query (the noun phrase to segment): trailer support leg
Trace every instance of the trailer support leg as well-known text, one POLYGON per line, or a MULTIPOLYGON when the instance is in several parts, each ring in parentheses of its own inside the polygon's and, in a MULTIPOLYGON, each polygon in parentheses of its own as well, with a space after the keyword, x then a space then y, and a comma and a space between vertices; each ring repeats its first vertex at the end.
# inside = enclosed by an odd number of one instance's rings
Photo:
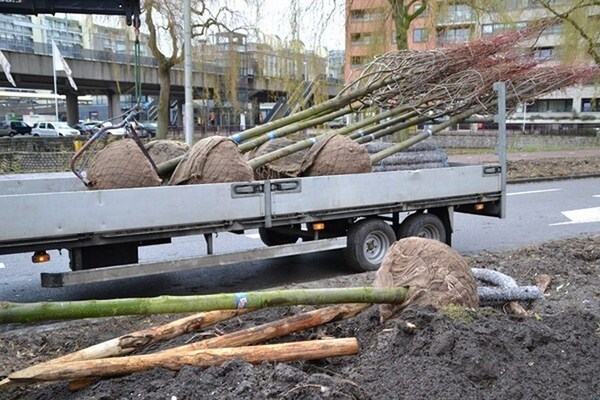
POLYGON ((203 234, 206 241, 207 249, 207 253, 208 255, 212 255, 214 253, 213 242, 213 235, 212 233, 203 234))

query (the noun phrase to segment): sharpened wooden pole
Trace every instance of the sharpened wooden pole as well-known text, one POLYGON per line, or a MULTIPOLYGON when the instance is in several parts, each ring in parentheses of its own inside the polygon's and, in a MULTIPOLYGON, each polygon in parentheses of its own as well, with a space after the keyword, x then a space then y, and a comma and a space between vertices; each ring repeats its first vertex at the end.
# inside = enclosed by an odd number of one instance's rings
POLYGON ((48 361, 51 362, 62 362, 79 361, 111 357, 122 356, 149 346, 156 343, 171 339, 180 335, 190 333, 246 313, 246 310, 220 310, 200 313, 176 320, 166 324, 145 329, 118 337, 61 357, 48 361))
POLYGON ((382 288, 360 287, 354 288, 320 289, 300 289, 194 296, 164 296, 153 298, 116 299, 104 300, 93 300, 66 302, 20 303, 0 302, 0 323, 22 323, 60 319, 73 319, 103 317, 122 315, 134 315, 195 312, 220 310, 253 309, 280 306, 355 303, 398 303, 403 302, 407 292, 407 288, 382 288))
MULTIPOLYGON (((371 307, 371 304, 360 304, 344 304, 331 306, 302 313, 267 323, 181 346, 163 351, 155 354, 165 354, 187 353, 191 351, 211 348, 236 347, 252 345, 288 335, 292 333, 323 325, 332 322, 344 320, 351 318, 371 307)), ((118 353, 114 351, 104 352, 92 351, 96 347, 105 348, 103 343, 81 351, 21 370, 25 374, 35 374, 37 369, 48 364, 97 359, 101 356, 108 357, 126 354, 122 352, 118 353)), ((0 385, 11 385, 18 383, 6 378, 0 385)), ((88 380, 77 382, 77 387, 87 386, 88 380)), ((124 335, 125 339, 131 335, 124 335)))
POLYGON ((218 366, 227 361, 237 358, 241 359, 249 363, 256 364, 266 361, 271 362, 285 362, 303 360, 311 360, 342 356, 355 355, 359 350, 358 341, 354 338, 343 338, 268 345, 196 350, 186 354, 177 353, 172 355, 155 354, 95 360, 70 362, 58 364, 54 363, 41 367, 35 371, 19 371, 8 376, 11 381, 27 383, 49 381, 72 380, 82 380, 103 377, 119 376, 160 367, 178 371, 183 365, 192 365, 200 367, 218 366))

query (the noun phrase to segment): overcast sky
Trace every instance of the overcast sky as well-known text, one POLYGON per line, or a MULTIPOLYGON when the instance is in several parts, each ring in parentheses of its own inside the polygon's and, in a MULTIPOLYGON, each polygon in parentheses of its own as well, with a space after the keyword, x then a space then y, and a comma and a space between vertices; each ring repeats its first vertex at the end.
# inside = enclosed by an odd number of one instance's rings
POLYGON ((277 35, 283 40, 292 38, 292 23, 293 15, 298 15, 299 34, 301 39, 308 48, 313 49, 321 45, 329 49, 344 49, 344 0, 296 0, 297 7, 294 11, 293 1, 287 0, 256 0, 246 2, 248 8, 248 18, 258 26, 264 33, 277 35))

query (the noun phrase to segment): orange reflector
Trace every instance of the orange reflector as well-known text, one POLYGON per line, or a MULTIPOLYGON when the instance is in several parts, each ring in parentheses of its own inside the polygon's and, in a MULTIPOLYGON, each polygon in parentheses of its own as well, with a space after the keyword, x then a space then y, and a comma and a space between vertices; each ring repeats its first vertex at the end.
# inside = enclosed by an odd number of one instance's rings
POLYGON ((482 211, 485 207, 486 206, 482 203, 479 203, 474 206, 474 209, 477 211, 482 211))
POLYGON ((324 230, 325 228, 325 224, 323 223, 314 223, 312 226, 314 231, 324 230))
POLYGON ((44 251, 36 251, 32 257, 32 262, 35 263, 41 263, 50 261, 50 255, 44 251))

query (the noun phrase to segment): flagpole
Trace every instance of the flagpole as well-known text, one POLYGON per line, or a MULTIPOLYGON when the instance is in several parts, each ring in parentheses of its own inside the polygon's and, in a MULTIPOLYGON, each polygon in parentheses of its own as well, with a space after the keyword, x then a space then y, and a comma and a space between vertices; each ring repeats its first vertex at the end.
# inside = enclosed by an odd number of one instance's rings
POLYGON ((56 71, 53 67, 54 83, 55 102, 55 113, 56 121, 58 121, 58 101, 57 86, 57 82, 56 71))
POLYGON ((55 104, 55 116, 57 122, 58 120, 58 98, 57 87, 56 66, 56 62, 55 45, 54 41, 52 41, 52 65, 54 82, 55 104))

